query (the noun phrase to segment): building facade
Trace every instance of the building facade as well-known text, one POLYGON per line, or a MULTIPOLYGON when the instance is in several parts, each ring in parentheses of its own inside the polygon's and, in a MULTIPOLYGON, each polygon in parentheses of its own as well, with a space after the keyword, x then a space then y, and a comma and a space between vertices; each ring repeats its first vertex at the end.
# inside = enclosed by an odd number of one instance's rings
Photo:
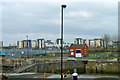
POLYGON ((86 43, 86 39, 79 38, 75 38, 74 44, 85 44, 86 43))
POLYGON ((57 39, 56 42, 57 45, 61 45, 61 39, 57 39))
POLYGON ((54 45, 54 44, 51 40, 47 40, 46 42, 45 40, 45 46, 50 45, 54 45))
POLYGON ((40 48, 45 48, 45 40, 43 39, 37 39, 37 46, 40 48))
POLYGON ((89 47, 99 48, 97 47, 102 48, 104 47, 104 40, 102 39, 92 39, 90 40, 89 41, 89 47))
POLYGON ((78 57, 88 56, 88 48, 87 44, 81 45, 83 44, 71 44, 71 46, 69 48, 69 56, 78 57))
POLYGON ((0 48, 3 48, 3 41, 0 41, 0 48))
POLYGON ((31 48, 31 40, 24 40, 22 41, 21 42, 21 48, 31 48))
POLYGON ((17 41, 17 48, 22 48, 21 43, 21 41, 17 41))
POLYGON ((37 41, 35 40, 31 40, 31 48, 35 48, 37 45, 37 41))

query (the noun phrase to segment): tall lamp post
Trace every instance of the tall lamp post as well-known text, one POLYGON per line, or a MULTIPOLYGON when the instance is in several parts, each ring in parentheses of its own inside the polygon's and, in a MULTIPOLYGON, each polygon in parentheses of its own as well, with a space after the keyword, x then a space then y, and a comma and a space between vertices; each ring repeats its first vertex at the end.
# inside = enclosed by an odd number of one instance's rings
POLYGON ((61 12, 61 80, 63 80, 63 73, 62 75, 63 71, 63 66, 62 68, 63 64, 63 9, 66 8, 66 5, 61 5, 61 9, 62 7, 61 12))
POLYGON ((27 50, 26 56, 28 57, 28 35, 26 35, 27 41, 27 48, 26 46, 27 50))

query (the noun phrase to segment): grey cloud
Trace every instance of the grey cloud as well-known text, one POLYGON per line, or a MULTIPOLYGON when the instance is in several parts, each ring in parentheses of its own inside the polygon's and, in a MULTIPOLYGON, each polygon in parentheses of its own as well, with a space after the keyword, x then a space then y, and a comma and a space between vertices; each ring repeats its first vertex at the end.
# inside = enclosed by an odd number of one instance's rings
MULTIPOLYGON (((60 33, 60 26, 61 16, 60 18, 61 11, 60 4, 44 3, 5 3, 7 4, 3 4, 3 13, 2 17, 3 17, 2 21, 3 25, 3 33, 4 37, 3 38, 4 40, 8 40, 9 37, 6 36, 6 34, 10 34, 15 36, 15 34, 19 34, 23 35, 31 33, 35 35, 37 33, 41 34, 45 33, 46 35, 48 34, 57 35, 57 37, 60 33)), ((67 7, 68 8, 64 9, 64 33, 68 35, 73 35, 71 38, 74 38, 74 35, 79 35, 79 36, 86 35, 93 36, 93 35, 97 36, 101 36, 105 34, 104 33, 116 34, 117 32, 117 4, 97 3, 87 3, 89 2, 83 3, 76 3, 72 2, 74 3, 68 3, 67 7)), ((70 41, 70 36, 69 37, 65 36, 68 37, 64 40, 69 41, 70 41)), ((48 35, 49 38, 52 36, 48 35)), ((14 40, 18 40, 18 37, 17 39, 14 40)), ((56 35, 55 38, 57 38, 56 35)), ((12 37, 11 41, 13 39, 12 37)))

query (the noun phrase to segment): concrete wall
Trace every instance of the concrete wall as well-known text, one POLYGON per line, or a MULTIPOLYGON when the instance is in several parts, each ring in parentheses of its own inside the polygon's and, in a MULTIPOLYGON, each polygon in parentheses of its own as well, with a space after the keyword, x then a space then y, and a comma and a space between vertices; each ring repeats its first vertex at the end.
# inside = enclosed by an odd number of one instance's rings
MULTIPOLYGON (((35 67, 33 67, 35 68, 30 71, 34 72, 39 72, 37 73, 46 72, 50 72, 48 73, 52 72, 53 69, 55 72, 56 73, 60 73, 61 67, 61 62, 56 61, 58 62, 57 63, 53 62, 55 63, 51 62, 53 63, 48 63, 44 62, 46 63, 41 63, 39 64, 35 67)), ((71 68, 73 72, 73 69, 78 68, 76 69, 80 69, 82 70, 77 70, 80 71, 81 74, 83 71, 82 67, 83 68, 84 67, 83 63, 80 61, 65 61, 63 64, 63 68, 64 72, 66 70, 71 70, 71 68)))

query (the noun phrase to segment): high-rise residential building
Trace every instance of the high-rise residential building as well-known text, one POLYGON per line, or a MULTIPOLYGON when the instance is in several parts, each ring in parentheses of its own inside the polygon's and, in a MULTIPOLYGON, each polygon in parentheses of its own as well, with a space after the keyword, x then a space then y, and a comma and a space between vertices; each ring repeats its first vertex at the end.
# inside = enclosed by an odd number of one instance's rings
POLYGON ((46 42, 45 40, 45 46, 51 45, 55 45, 54 44, 51 40, 47 40, 46 42))
POLYGON ((51 40, 48 40, 45 42, 50 43, 51 43, 51 40))
POLYGON ((22 48, 21 43, 21 41, 17 41, 17 48, 22 48))
POLYGON ((20 43, 21 48, 24 48, 24 44, 22 40, 20 43))
POLYGON ((102 39, 93 39, 89 40, 89 47, 104 47, 104 40, 102 39))
POLYGON ((3 46, 3 41, 0 41, 0 48, 4 47, 3 46))
POLYGON ((36 40, 24 40, 20 41, 17 41, 17 48, 35 48, 37 44, 36 40))
POLYGON ((95 43, 94 44, 94 39, 90 39, 92 40, 89 40, 89 47, 94 47, 95 43))
POLYGON ((104 47, 104 40, 100 38, 101 39, 94 39, 96 43, 95 42, 95 47, 104 47))
POLYGON ((22 41, 21 42, 21 48, 31 48, 31 40, 24 40, 22 41))
POLYGON ((57 39, 56 42, 57 45, 61 45, 61 39, 57 39))
POLYGON ((86 39, 79 38, 75 38, 74 44, 85 44, 86 40, 86 39))
POLYGON ((35 40, 31 40, 31 47, 34 48, 37 46, 37 41, 35 40))
POLYGON ((40 48, 45 48, 45 40, 43 39, 37 39, 37 46, 40 48))
POLYGON ((86 39, 83 39, 83 44, 87 43, 86 42, 86 39))

